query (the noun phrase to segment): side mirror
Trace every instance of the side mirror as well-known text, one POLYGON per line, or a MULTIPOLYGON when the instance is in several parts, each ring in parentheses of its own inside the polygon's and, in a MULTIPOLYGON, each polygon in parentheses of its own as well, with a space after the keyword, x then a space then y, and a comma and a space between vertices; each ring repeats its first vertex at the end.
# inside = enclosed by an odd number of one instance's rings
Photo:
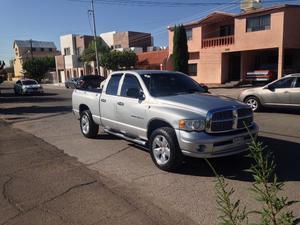
POLYGON ((138 99, 143 100, 145 99, 144 93, 139 89, 135 88, 129 88, 126 92, 126 96, 129 97, 138 99))
POLYGON ((200 87, 204 89, 205 93, 209 93, 209 91, 208 86, 204 85, 205 84, 200 84, 200 87))
POLYGON ((267 88, 268 89, 271 91, 274 91, 275 89, 276 88, 272 85, 268 85, 267 88))

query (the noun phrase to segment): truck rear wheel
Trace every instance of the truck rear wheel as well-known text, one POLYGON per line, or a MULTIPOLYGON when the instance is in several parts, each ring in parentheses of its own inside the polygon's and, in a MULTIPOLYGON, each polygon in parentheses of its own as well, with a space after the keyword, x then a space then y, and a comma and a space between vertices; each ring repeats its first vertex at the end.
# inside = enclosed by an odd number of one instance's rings
POLYGON ((151 135, 150 139, 149 148, 152 160, 159 169, 166 171, 173 171, 175 170, 181 165, 182 161, 182 154, 178 144, 176 134, 173 128, 167 127, 163 127, 155 130, 154 131, 151 135))
POLYGON ((88 138, 95 138, 97 135, 99 130, 99 126, 98 125, 94 123, 91 112, 88 110, 86 110, 82 112, 80 118, 80 125, 81 131, 84 136, 88 138))

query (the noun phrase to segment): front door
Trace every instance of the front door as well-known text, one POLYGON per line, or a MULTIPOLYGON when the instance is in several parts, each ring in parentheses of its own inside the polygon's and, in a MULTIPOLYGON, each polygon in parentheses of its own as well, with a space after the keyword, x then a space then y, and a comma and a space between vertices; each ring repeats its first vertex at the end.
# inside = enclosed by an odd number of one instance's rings
POLYGON ((118 120, 121 130, 121 132, 129 136, 138 137, 146 140, 147 135, 146 130, 146 125, 145 119, 147 106, 144 101, 138 97, 130 96, 128 91, 131 89, 137 89, 142 92, 141 86, 136 76, 132 74, 126 74, 123 80, 121 89, 120 96, 117 103, 117 116, 118 120))
POLYGON ((264 92, 262 96, 264 101, 267 105, 286 105, 291 104, 291 92, 294 79, 295 78, 289 77, 291 78, 284 78, 275 82, 275 83, 270 84, 268 89, 264 89, 264 92))
POLYGON ((297 79, 296 77, 294 88, 292 88, 291 93, 290 91, 291 99, 291 104, 300 106, 300 77, 298 77, 297 79))

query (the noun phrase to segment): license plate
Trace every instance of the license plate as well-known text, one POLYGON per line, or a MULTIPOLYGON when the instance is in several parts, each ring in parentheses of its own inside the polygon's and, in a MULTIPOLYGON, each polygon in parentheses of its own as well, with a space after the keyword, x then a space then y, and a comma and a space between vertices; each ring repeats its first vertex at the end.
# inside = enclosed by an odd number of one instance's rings
POLYGON ((236 144, 240 144, 244 143, 244 137, 236 137, 234 138, 233 139, 233 143, 236 144))

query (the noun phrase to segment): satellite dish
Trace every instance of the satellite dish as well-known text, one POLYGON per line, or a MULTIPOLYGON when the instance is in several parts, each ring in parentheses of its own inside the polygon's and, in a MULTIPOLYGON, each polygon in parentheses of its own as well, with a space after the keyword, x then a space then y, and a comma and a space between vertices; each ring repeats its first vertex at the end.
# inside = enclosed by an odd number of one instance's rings
POLYGON ((262 4, 261 0, 242 0, 241 3, 241 11, 245 12, 258 9, 262 8, 262 4))

